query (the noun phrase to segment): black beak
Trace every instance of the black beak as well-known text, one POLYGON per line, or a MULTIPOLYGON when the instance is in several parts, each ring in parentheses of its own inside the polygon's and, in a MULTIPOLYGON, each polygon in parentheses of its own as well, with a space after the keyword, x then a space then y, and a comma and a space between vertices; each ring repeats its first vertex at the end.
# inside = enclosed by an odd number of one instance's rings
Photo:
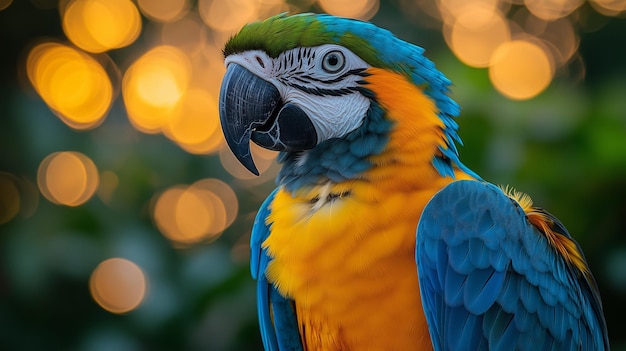
POLYGON ((219 108, 220 120, 227 144, 237 158, 248 170, 257 175, 259 174, 251 155, 249 144, 250 140, 265 148, 278 151, 300 151, 312 148, 317 144, 317 133, 312 123, 304 111, 296 105, 291 103, 283 104, 278 89, 272 84, 255 75, 245 68, 232 62, 228 67, 221 86, 219 108))

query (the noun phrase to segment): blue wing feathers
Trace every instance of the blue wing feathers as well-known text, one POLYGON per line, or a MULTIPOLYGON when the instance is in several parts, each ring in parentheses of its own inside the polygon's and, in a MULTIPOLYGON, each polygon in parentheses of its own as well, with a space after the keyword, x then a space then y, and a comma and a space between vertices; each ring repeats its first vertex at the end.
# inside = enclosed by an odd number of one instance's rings
POLYGON ((438 253, 436 257, 438 260, 438 270, 436 274, 438 278, 435 287, 438 287, 440 289, 441 285, 442 287, 447 276, 446 273, 448 269, 452 269, 448 265, 447 259, 448 255, 446 251, 446 246, 442 243, 437 243, 436 252, 438 253))
MULTIPOLYGON (((502 308, 505 311, 511 313, 516 310, 519 310, 518 305, 520 303, 520 296, 519 281, 518 279, 514 279, 510 276, 507 276, 503 285, 501 292, 497 298, 496 301, 502 308)), ((525 316, 525 314, 521 316, 525 316)))
POLYGON ((489 249, 480 239, 473 238, 468 241, 468 254, 470 258, 472 264, 478 269, 484 269, 490 267, 490 252, 494 249, 489 249))
POLYGON ((274 286, 267 281, 265 271, 271 259, 262 245, 270 232, 269 225, 265 222, 271 210, 270 206, 278 190, 276 188, 263 203, 256 216, 251 235, 251 254, 250 265, 252 275, 257 281, 257 310, 263 344, 266 351, 302 350, 296 315, 293 302, 280 294, 274 286))
POLYGON ((471 260, 468 249, 468 242, 460 243, 460 244, 448 247, 449 256, 448 259, 449 263, 454 270, 455 271, 462 274, 469 274, 476 268, 471 260))
POLYGON ((278 190, 276 188, 266 199, 262 204, 255 218, 252 230, 250 243, 251 253, 250 263, 251 273, 254 279, 258 279, 260 275, 264 272, 268 262, 268 257, 262 249, 262 244, 269 234, 269 227, 265 222, 270 212, 270 206, 278 190), (262 257, 266 259, 261 265, 261 261, 262 257))
MULTIPOLYGON (((512 315, 500 309, 494 308, 485 314, 482 330, 483 334, 487 336, 490 341, 491 348, 498 350, 502 349, 503 340, 506 334, 507 329, 510 328, 512 320, 512 315)), ((510 350, 510 345, 517 345, 516 341, 508 344, 510 350)), ((511 338, 510 333, 507 337, 511 338)))
POLYGON ((473 272, 468 278, 464 288, 464 304, 467 310, 473 314, 479 315, 484 313, 492 306, 500 292, 504 282, 505 274, 502 272, 498 272, 492 269, 481 269, 473 272))
POLYGON ((476 324, 476 319, 480 317, 473 315, 468 315, 460 308, 451 309, 451 312, 447 319, 450 324, 448 328, 452 330, 457 330, 458 332, 457 337, 449 341, 449 348, 455 350, 463 350, 474 349, 480 340, 480 335, 473 333, 471 328, 466 328, 467 325, 472 325, 476 324))
POLYGON ((302 350, 302 346, 296 319, 294 303, 280 294, 272 285, 270 293, 270 299, 272 303, 273 319, 275 332, 277 336, 278 349, 282 351, 293 351, 302 350))
POLYGON ((515 308, 517 309, 512 309, 507 312, 510 313, 515 311, 514 318, 515 326, 520 333, 527 334, 531 330, 533 326, 537 325, 537 320, 535 316, 522 308, 515 308))
POLYGON ((270 299, 269 294, 270 290, 270 286, 263 275, 257 282, 257 312, 261 335, 265 350, 278 350, 277 345, 276 334, 273 328, 270 306, 270 299))
POLYGON ((452 307, 462 306, 464 297, 463 292, 463 286, 467 278, 467 276, 458 273, 453 269, 449 269, 446 273, 445 278, 445 282, 443 286, 447 287, 449 293, 444 295, 445 303, 452 307))
MULTIPOLYGON (((510 263, 510 257, 507 256, 504 251, 497 249, 492 249, 489 253, 489 263, 495 270, 499 271, 503 271, 510 263)), ((487 246, 488 244, 484 245, 487 246)))
MULTIPOLYGON (((434 196, 424 210, 418 226, 416 256, 424 310, 435 350, 514 350, 605 350, 609 348, 601 305, 592 277, 588 279, 565 260, 538 229, 531 225, 521 207, 495 186, 479 181, 458 181, 452 183, 434 196)), ((562 225, 555 220, 559 232, 569 236, 562 225)))
POLYGON ((531 285, 527 280, 517 278, 519 281, 519 289, 520 299, 522 303, 522 307, 526 309, 530 313, 537 313, 538 308, 541 301, 540 296, 536 288, 531 285))

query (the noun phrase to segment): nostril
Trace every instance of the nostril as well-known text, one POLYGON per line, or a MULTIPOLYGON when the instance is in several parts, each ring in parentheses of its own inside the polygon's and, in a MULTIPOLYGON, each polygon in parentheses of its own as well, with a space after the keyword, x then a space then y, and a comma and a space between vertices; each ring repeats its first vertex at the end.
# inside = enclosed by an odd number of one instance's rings
POLYGON ((259 64, 262 68, 265 68, 264 62, 263 61, 259 56, 255 56, 256 59, 259 64))

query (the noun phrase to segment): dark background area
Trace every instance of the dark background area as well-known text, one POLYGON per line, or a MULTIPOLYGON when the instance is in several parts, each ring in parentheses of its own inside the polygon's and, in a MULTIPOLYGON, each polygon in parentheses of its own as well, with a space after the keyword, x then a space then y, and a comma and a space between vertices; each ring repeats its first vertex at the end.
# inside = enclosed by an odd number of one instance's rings
MULTIPOLYGON (((114 171, 120 180, 109 201, 94 197, 79 207, 56 205, 37 194, 30 203, 23 203, 18 215, 0 226, 0 350, 242 350, 261 349, 256 318, 254 284, 248 273, 247 241, 256 209, 273 187, 272 180, 254 184, 237 178, 225 170, 216 154, 194 156, 160 134, 146 134, 134 129, 128 121, 122 99, 118 96, 101 127, 85 131, 72 130, 53 114, 27 81, 24 61, 33 42, 45 38, 66 41, 55 1, 17 0, 0 13, 0 170, 35 185, 40 162, 50 153, 62 150, 77 150, 91 157, 99 168, 114 171), (218 178, 232 186, 239 200, 238 219, 215 241, 177 247, 161 234, 150 213, 154 195, 176 184, 189 184, 206 177, 218 178), (95 302, 89 290, 89 276, 100 262, 111 257, 125 257, 143 268, 149 282, 147 296, 137 309, 125 314, 108 313, 95 302)), ((619 15, 612 17, 601 15, 585 3, 575 13, 579 38, 578 59, 560 68, 547 91, 527 101, 513 101, 499 94, 491 85, 486 69, 467 67, 452 54, 435 22, 418 22, 406 8, 408 1, 381 1, 379 10, 371 21, 394 32, 397 36, 427 48, 427 54, 454 83, 453 96, 464 108, 459 123, 464 146, 459 149, 465 164, 495 184, 509 184, 531 195, 537 204, 557 216, 582 246, 601 292, 613 350, 626 350, 626 324, 622 318, 626 310, 626 32, 626 19, 619 15)), ((143 17, 145 31, 131 46, 107 52, 123 71, 150 43, 150 21, 143 17)), ((296 1, 301 10, 322 11, 319 5, 296 1)))

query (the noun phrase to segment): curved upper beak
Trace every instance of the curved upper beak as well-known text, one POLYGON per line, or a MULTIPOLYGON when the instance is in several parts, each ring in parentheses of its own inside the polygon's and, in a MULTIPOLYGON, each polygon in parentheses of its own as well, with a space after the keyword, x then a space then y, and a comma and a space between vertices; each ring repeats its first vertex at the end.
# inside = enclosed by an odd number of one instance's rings
POLYGON ((228 145, 236 157, 248 170, 257 175, 259 174, 252 158, 249 145, 252 133, 256 129, 266 124, 276 112, 280 104, 280 95, 277 89, 270 83, 260 78, 238 64, 230 63, 228 67, 222 82, 220 94, 219 109, 221 126, 228 145))
POLYGON ((278 89, 271 83, 259 77, 237 63, 229 63, 221 86, 219 106, 220 120, 223 132, 228 145, 241 164, 254 174, 259 174, 252 158, 249 144, 250 140, 267 149, 278 151, 298 151, 310 149, 317 144, 317 132, 309 117, 300 107, 293 103, 283 103, 278 89))

